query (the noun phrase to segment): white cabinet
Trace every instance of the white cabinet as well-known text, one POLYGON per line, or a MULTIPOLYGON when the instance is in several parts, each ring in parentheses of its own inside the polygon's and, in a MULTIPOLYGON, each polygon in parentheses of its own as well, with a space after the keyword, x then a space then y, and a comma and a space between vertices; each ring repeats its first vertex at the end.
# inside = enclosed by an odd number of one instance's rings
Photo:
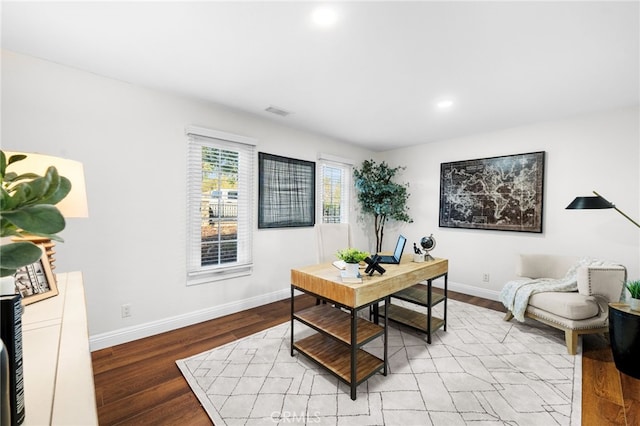
POLYGON ((98 424, 92 364, 89 347, 86 308, 82 276, 81 272, 57 273, 58 295, 26 306, 22 320, 26 418, 24 425, 81 425, 86 426, 98 424))

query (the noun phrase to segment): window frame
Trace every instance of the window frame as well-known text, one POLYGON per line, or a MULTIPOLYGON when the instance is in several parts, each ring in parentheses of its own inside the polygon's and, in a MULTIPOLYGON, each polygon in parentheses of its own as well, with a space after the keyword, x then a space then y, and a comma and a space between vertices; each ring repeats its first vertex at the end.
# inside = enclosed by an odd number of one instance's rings
POLYGON ((257 141, 252 138, 195 126, 187 126, 185 130, 187 142, 187 158, 186 183, 187 209, 186 257, 187 286, 207 283, 251 274, 253 270, 253 260, 252 256, 255 196, 254 191, 254 181, 256 163, 257 141), (235 262, 224 263, 202 266, 202 210, 202 149, 203 145, 219 149, 234 151, 239 153, 238 188, 238 213, 237 258, 235 262))

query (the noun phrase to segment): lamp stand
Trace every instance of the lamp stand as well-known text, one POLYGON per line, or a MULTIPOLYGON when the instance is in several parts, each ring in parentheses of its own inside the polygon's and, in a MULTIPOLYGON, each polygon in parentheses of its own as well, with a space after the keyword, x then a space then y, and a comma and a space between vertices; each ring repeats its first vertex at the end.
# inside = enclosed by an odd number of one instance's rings
POLYGON ((611 207, 639 228, 640 228, 640 224, 632 219, 626 214, 620 210, 612 203, 611 203, 595 191, 592 192, 597 196, 601 198, 608 203, 611 204, 611 207))

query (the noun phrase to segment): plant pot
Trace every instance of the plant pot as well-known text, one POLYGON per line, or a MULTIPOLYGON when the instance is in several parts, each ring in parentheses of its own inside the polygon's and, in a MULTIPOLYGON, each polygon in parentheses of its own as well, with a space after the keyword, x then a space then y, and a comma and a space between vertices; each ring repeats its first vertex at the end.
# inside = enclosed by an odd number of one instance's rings
POLYGON ((630 304, 629 302, 630 308, 631 310, 640 312, 640 299, 632 298, 630 298, 630 304))
POLYGON ((359 272, 359 264, 357 263, 346 263, 345 269, 346 273, 346 275, 353 277, 357 277, 359 272))
POLYGON ((0 280, 0 295, 11 295, 16 293, 15 283, 15 279, 14 276, 7 276, 5 277, 1 277, 0 280))

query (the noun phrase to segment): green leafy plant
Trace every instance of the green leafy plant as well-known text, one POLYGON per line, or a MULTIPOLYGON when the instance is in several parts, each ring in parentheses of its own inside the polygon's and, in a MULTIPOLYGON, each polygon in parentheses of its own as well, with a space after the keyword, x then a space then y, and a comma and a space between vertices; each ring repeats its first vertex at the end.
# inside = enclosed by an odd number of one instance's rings
POLYGON ((376 251, 381 252, 385 225, 389 219, 410 223, 414 222, 408 214, 407 202, 410 195, 408 191, 409 183, 401 184, 392 181, 398 172, 405 169, 405 167, 391 167, 385 162, 378 164, 373 160, 365 160, 359 168, 355 168, 353 172, 356 192, 363 213, 372 215, 374 219, 374 227, 376 238, 376 251))
POLYGON ((348 248, 340 250, 336 253, 338 258, 342 260, 347 263, 358 263, 364 261, 365 258, 369 256, 369 253, 353 248, 348 248))
MULTIPOLYGON (((0 192, 0 237, 23 237, 36 236, 48 238, 57 241, 64 241, 56 234, 64 229, 66 221, 55 205, 67 195, 71 188, 71 182, 66 178, 59 175, 57 169, 52 166, 48 168, 43 177, 33 173, 18 174, 8 170, 11 165, 26 158, 26 155, 14 155, 7 159, 4 152, 0 150, 0 177, 2 181, 0 192)), ((19 241, 0 245, 0 277, 13 275, 17 269, 37 261, 42 255, 41 249, 33 243, 26 241, 19 241)))
POLYGON ((630 293, 632 298, 636 299, 640 299, 640 280, 636 280, 634 281, 629 281, 625 283, 625 286, 630 293))

